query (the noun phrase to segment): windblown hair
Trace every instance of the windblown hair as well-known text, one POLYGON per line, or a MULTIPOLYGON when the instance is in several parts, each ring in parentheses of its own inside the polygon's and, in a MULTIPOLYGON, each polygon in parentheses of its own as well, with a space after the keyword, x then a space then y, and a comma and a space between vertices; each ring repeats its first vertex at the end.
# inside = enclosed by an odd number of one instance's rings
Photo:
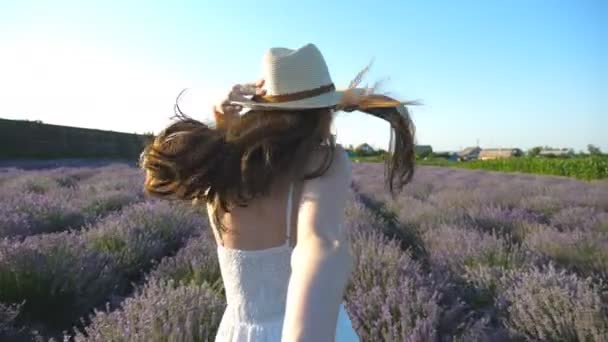
MULTIPOLYGON (((226 127, 214 127, 184 115, 176 104, 176 115, 178 121, 168 126, 145 147, 140 158, 140 167, 146 171, 144 190, 150 196, 187 200, 204 201, 228 213, 233 205, 243 206, 256 197, 268 194, 272 182, 280 177, 308 179, 320 176, 330 167, 336 142, 324 134, 331 121, 332 112, 328 109, 293 111, 250 111, 226 127), (318 169, 306 175, 301 171, 315 149, 324 150, 325 154, 318 169)), ((220 210, 214 210, 214 220, 219 230, 224 230, 220 218, 220 210)))
MULTIPOLYGON (((376 108, 367 106, 362 102, 358 108, 359 110, 387 121, 391 126, 389 147, 390 156, 385 159, 385 182, 392 196, 395 196, 395 190, 401 191, 406 184, 411 180, 414 174, 415 156, 415 127, 411 119, 407 108, 403 105, 392 107, 380 107, 376 108)), ((372 95, 368 97, 369 105, 376 101, 395 101, 387 97, 380 95, 372 95)))
MULTIPOLYGON (((167 127, 146 146, 140 157, 140 167, 145 170, 146 178, 144 188, 146 194, 157 197, 206 202, 214 206, 214 221, 219 231, 225 231, 220 219, 220 209, 228 213, 233 206, 245 206, 254 198, 268 194, 273 180, 282 177, 305 180, 321 176, 330 166, 335 148, 335 140, 327 134, 332 118, 332 112, 329 108, 309 110, 286 111, 278 110, 266 111, 252 110, 226 125, 210 126, 187 116, 175 105, 178 120, 167 127), (302 171, 315 150, 324 150, 323 160, 319 168, 307 174, 302 171)), ((386 120, 391 126, 390 156, 386 160, 385 174, 387 185, 393 195, 412 179, 414 168, 414 127, 404 106, 395 100, 381 95, 368 95, 334 109, 348 111, 359 110, 386 120)))

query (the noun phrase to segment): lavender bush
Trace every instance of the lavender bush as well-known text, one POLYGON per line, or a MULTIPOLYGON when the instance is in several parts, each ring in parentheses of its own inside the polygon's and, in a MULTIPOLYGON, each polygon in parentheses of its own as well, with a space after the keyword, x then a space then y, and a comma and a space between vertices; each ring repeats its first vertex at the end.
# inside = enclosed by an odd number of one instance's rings
POLYGON ((127 298, 116 311, 112 311, 108 305, 105 311, 95 310, 95 314, 91 316, 91 324, 84 329, 74 328, 75 335, 64 334, 65 339, 73 338, 77 341, 123 340, 128 341, 167 340, 186 341, 204 341, 213 339, 225 307, 225 302, 221 277, 215 246, 212 235, 208 232, 192 237, 184 247, 174 256, 164 257, 152 272, 147 275, 145 283, 132 298, 127 298), (131 336, 129 332, 133 329, 146 332, 140 336, 131 336), (156 310, 166 313, 167 317, 155 315, 156 310), (191 318, 183 314, 190 311, 191 318), (163 299, 163 295, 173 300, 163 299))
POLYGON ((46 172, 32 172, 22 171, 22 173, 15 175, 11 178, 3 181, 2 192, 5 195, 24 193, 32 193, 43 194, 49 191, 54 190, 60 187, 58 183, 46 172))
POLYGON ((554 214, 551 218, 550 224, 560 230, 583 231, 596 230, 599 226, 608 222, 608 217, 606 217, 607 213, 592 207, 583 207, 573 206, 564 208, 554 214))
POLYGON ((24 236, 73 228, 83 225, 86 221, 87 215, 81 212, 81 206, 75 192, 71 190, 66 191, 54 191, 51 195, 35 193, 30 192, 11 197, 0 202, 0 237, 16 236, 20 235, 24 236))
POLYGON ((161 341, 213 341, 226 303, 211 289, 206 284, 176 285, 174 281, 170 280, 150 280, 142 289, 137 291, 134 296, 125 300, 118 311, 96 311, 91 323, 82 331, 76 329, 75 342, 96 341, 136 342, 161 341))
POLYGON ((347 292, 347 301, 348 312, 355 328, 363 340, 400 340, 431 341, 437 337, 441 310, 438 304, 440 294, 436 289, 431 279, 423 274, 418 264, 410 258, 408 254, 402 252, 396 243, 391 243, 377 233, 366 233, 370 236, 354 238, 355 272, 347 292))
MULTIPOLYGON (((608 181, 585 182, 564 178, 420 166, 412 183, 394 199, 384 188, 382 165, 360 163, 353 166, 354 188, 345 223, 350 230, 355 266, 345 297, 346 309, 363 341, 491 341, 534 340, 607 341, 608 267, 608 181)), ((56 320, 65 313, 61 328, 81 316, 83 322, 64 335, 65 340, 88 341, 195 341, 212 340, 225 305, 215 243, 209 231, 206 215, 183 204, 149 200, 143 203, 142 174, 129 166, 113 165, 100 168, 48 170, 22 173, 11 170, 0 172, 0 234, 14 237, 0 243, 0 334, 21 325, 56 320), (34 209, 15 203, 45 203, 34 209), (80 229, 48 234, 38 233, 69 228, 80 229), (51 225, 52 217, 72 223, 51 225), (128 281, 137 287, 134 295, 127 291, 128 281)))
POLYGON ((200 212, 181 203, 171 203, 164 201, 151 200, 147 202, 133 205, 120 212, 109 216, 84 231, 83 237, 91 249, 110 255, 117 265, 117 270, 130 280, 139 276, 142 271, 150 268, 154 260, 176 251, 196 232, 206 226, 204 219, 200 212))
POLYGON ((116 281, 116 269, 114 263, 108 256, 90 250, 82 236, 72 231, 27 237, 24 241, 0 240, 0 303, 18 303, 25 301, 18 316, 19 323, 30 322, 42 322, 54 327, 64 326, 94 306, 99 304, 113 288, 116 281))
POLYGON ((177 284, 183 284, 187 285, 194 284, 200 285, 206 283, 211 287, 217 290, 218 294, 223 295, 223 284, 221 280, 221 274, 217 257, 216 244, 208 229, 200 235, 192 238, 188 242, 175 256, 163 258, 158 265, 147 277, 158 279, 171 279, 177 284))
POLYGON ((505 325, 511 329, 515 334, 522 334, 529 338, 552 340, 604 341, 608 339, 608 323, 606 305, 602 303, 600 292, 603 285, 593 284, 589 278, 582 279, 573 274, 568 274, 563 271, 557 271, 551 266, 544 270, 534 269, 525 273, 511 276, 512 285, 505 289, 503 295, 510 304, 505 325))
MULTIPOLYGON (((394 198, 389 195, 382 182, 382 164, 360 163, 354 165, 353 172, 357 191, 380 202, 398 218, 402 229, 413 230, 421 237, 428 237, 425 245, 431 254, 443 253, 448 243, 432 236, 438 227, 447 226, 459 227, 463 230, 496 234, 512 249, 521 244, 527 249, 527 264, 536 264, 538 254, 558 259, 558 254, 548 251, 549 247, 541 248, 542 235, 548 235, 544 240, 549 241, 556 232, 577 232, 572 236, 593 236, 593 247, 580 247, 576 253, 581 257, 567 257, 580 260, 579 270, 589 269, 586 253, 598 258, 603 248, 608 225, 608 209, 605 205, 608 197, 608 181, 585 182, 566 178, 531 175, 505 174, 481 171, 447 169, 434 167, 419 167, 412 183, 406 187, 403 193, 394 198)), ((458 248, 466 253, 467 248, 458 248)))
POLYGON ((557 270, 551 263, 542 268, 533 267, 528 270, 515 270, 500 272, 495 272, 489 276, 486 270, 485 283, 494 286, 502 314, 501 318, 514 338, 524 338, 528 340, 557 341, 604 341, 608 339, 608 329, 607 308, 603 298, 603 283, 593 283, 590 278, 581 278, 572 273, 568 273, 564 270, 557 270))
MULTIPOLYGON (((12 208, 1 222, 13 224, 11 232, 0 244, 0 303, 6 305, 25 301, 14 321, 49 333, 67 327, 107 300, 113 303, 130 289, 130 281, 136 281, 161 258, 177 251, 187 239, 205 227, 206 219, 200 212, 180 202, 171 203, 151 200, 145 203, 133 204, 144 199, 140 183, 143 179, 139 171, 120 167, 108 167, 103 178, 94 173, 45 171, 49 187, 37 192, 28 191, 0 200, 0 208, 12 208), (68 229, 64 232, 42 234, 45 230, 68 229), (120 176, 115 182, 107 180, 113 176, 120 176), (67 225, 69 216, 74 221, 67 225), (72 183, 65 179, 76 179, 72 183)), ((7 188, 17 188, 26 181, 9 180, 7 188)), ((16 175, 27 178, 32 175, 16 175)))
POLYGON ((525 242, 529 250, 549 260, 562 267, 566 268, 584 276, 588 276, 601 279, 608 279, 608 234, 601 232, 575 230, 571 231, 561 231, 555 228, 537 225, 529 228, 530 232, 525 242))
POLYGON ((487 233, 483 231, 442 224, 425 229, 423 239, 430 252, 431 261, 436 266, 449 268, 453 273, 461 274, 468 268, 480 265, 493 266, 500 266, 506 268, 519 268, 527 262, 527 251, 503 238, 495 233, 487 233))
POLYGON ((138 170, 119 167, 108 167, 97 172, 104 177, 94 174, 92 169, 77 170, 65 169, 46 171, 25 171, 0 186, 0 237, 17 236, 25 236, 71 229, 80 227, 89 222, 93 222, 110 212, 118 210, 130 204, 144 200, 142 187, 143 177, 138 170))
POLYGON ((381 207, 385 218, 394 215, 398 222, 391 228, 408 232, 394 236, 419 236, 426 254, 418 254, 416 261, 423 264, 427 260, 432 273, 443 273, 453 286, 440 286, 437 303, 444 312, 439 315, 445 317, 454 312, 470 316, 461 323, 460 334, 446 335, 440 330, 434 340, 503 340, 508 339, 545 340, 603 341, 608 320, 606 313, 606 291, 608 236, 608 181, 585 182, 564 178, 444 169, 432 167, 419 167, 412 183, 398 196, 392 198, 382 184, 382 164, 354 164, 355 190, 364 198, 371 198, 372 209, 381 207), (463 299, 464 303, 456 301, 446 304, 445 299, 451 293, 463 299), (567 287, 569 283, 581 285, 577 287, 567 287), (572 298, 567 302, 562 303, 564 298, 572 298))
POLYGON ((397 241, 387 239, 380 231, 381 221, 358 202, 353 201, 347 210, 347 219, 345 223, 350 228, 354 260, 354 269, 352 279, 348 286, 346 294, 346 308, 355 329, 364 341, 387 340, 431 341, 437 337, 441 310, 438 304, 440 297, 438 286, 429 275, 425 275, 420 266, 407 252, 402 251, 397 241))

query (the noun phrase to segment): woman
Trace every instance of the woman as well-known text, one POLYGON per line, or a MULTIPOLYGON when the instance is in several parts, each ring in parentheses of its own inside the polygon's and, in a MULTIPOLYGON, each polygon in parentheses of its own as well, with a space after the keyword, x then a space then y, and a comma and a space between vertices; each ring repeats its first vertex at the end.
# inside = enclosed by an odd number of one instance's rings
POLYGON ((352 267, 348 235, 342 227, 351 179, 351 164, 344 150, 334 142, 330 129, 333 113, 338 110, 359 110, 386 120, 391 124, 391 156, 387 161, 387 183, 392 193, 409 181, 413 173, 413 126, 403 103, 385 96, 371 94, 369 89, 356 88, 366 70, 359 74, 346 91, 336 91, 322 55, 315 45, 309 44, 299 49, 272 48, 263 57, 263 80, 255 84, 237 85, 222 103, 214 107, 216 126, 212 127, 185 116, 175 105, 179 120, 161 132, 142 154, 142 166, 146 171, 145 191, 151 195, 205 202, 217 244, 217 251, 228 302, 215 341, 359 341, 342 302, 352 267))

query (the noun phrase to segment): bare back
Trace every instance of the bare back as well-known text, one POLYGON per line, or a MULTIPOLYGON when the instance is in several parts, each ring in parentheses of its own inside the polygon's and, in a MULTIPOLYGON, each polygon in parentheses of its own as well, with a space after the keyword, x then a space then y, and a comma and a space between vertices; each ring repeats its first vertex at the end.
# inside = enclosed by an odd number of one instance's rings
MULTIPOLYGON (((213 210, 211 206, 207 206, 209 217, 217 243, 227 248, 246 250, 259 250, 276 247, 285 244, 289 230, 289 244, 294 247, 297 242, 297 215, 303 182, 293 182, 291 207, 288 211, 288 202, 290 182, 288 179, 277 179, 271 186, 268 196, 257 198, 249 203, 248 207, 234 207, 231 212, 223 215, 222 220, 227 229, 220 237, 212 220, 213 210), (288 216, 291 211, 290 230, 286 225, 288 216)), ((324 157, 324 151, 314 152, 307 164, 307 171, 309 172, 317 169, 324 157)), ((327 173, 331 172, 344 157, 345 152, 340 145, 336 145, 336 149, 332 163, 327 173)))

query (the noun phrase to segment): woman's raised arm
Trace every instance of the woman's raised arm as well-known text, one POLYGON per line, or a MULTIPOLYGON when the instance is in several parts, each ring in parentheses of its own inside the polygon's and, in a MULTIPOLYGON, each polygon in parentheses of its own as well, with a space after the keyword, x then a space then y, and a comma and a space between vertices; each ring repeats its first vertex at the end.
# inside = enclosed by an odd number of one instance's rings
POLYGON ((348 198, 351 179, 351 164, 344 150, 338 146, 331 165, 324 175, 304 182, 297 220, 297 243, 291 258, 292 271, 288 289, 285 318, 283 324, 282 341, 335 341, 336 326, 339 309, 352 267, 348 236, 343 227, 345 205, 348 198))

